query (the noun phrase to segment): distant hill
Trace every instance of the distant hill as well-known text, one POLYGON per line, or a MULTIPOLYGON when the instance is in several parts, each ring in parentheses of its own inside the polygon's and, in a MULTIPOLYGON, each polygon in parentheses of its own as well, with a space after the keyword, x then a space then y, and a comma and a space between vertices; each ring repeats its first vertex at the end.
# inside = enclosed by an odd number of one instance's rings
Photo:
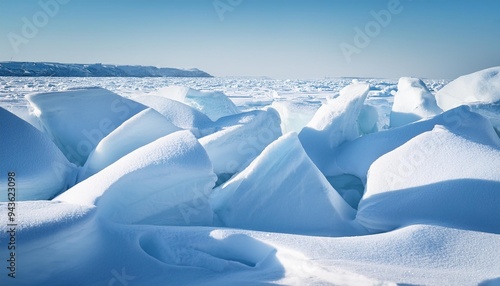
POLYGON ((39 76, 56 77, 212 77, 211 75, 203 71, 196 69, 190 69, 188 70, 172 68, 159 68, 151 66, 112 65, 96 64, 71 64, 42 62, 0 62, 0 76, 31 76, 35 77, 39 76))

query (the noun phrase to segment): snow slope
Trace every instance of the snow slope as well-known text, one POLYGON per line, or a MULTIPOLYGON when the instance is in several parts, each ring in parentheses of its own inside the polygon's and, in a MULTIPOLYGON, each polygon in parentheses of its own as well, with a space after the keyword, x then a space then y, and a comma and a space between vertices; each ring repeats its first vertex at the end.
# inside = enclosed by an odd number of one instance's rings
POLYGON ((26 122, 2 108, 0 108, 0 171, 2 175, 0 178, 0 186, 3 190, 0 194, 0 201, 8 201, 8 173, 12 172, 15 173, 14 180, 10 185, 14 184, 15 193, 14 196, 15 200, 43 200, 50 199, 65 190, 75 182, 76 178, 76 166, 70 163, 53 142, 44 134, 26 122))
POLYGON ((345 236, 363 232, 351 223, 354 218, 355 212, 330 185, 326 179, 307 156, 295 132, 285 135, 270 145, 243 171, 215 190, 211 200, 212 205, 223 226, 266 231, 318 235, 330 235, 345 236))
POLYGON ((79 175, 79 182, 98 172, 129 153, 138 148, 176 131, 181 130, 159 113, 149 107, 135 115, 126 121, 101 140, 89 156, 79 175))
POLYGON ((411 224, 425 223, 500 234, 500 182, 500 140, 496 135, 488 120, 479 116, 470 124, 447 128, 438 124, 433 130, 417 136, 398 148, 377 159, 370 167, 366 191, 359 205, 356 220, 373 231, 387 231, 411 224), (451 165, 447 158, 454 158, 451 165))
POLYGON ((143 105, 120 96, 107 90, 100 88, 82 88, 59 92, 31 94, 26 97, 30 103, 35 109, 35 113, 40 120, 45 131, 52 139, 70 161, 79 165, 83 165, 91 152, 103 138, 111 132, 122 123, 145 108, 147 108, 143 105))
POLYGON ((95 205, 99 216, 121 223, 175 225, 212 225, 212 212, 208 204, 207 197, 215 183, 216 177, 212 170, 212 166, 204 149, 189 131, 179 131, 163 137, 134 151, 123 157, 95 175, 80 183, 53 200, 91 206, 95 205))

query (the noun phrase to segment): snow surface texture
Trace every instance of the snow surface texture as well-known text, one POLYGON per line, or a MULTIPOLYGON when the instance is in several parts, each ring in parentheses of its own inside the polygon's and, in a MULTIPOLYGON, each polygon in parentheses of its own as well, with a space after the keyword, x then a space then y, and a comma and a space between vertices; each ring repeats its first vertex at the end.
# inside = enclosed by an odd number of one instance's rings
POLYGON ((98 215, 117 222, 126 223, 170 225, 212 225, 212 212, 208 204, 207 197, 215 183, 216 177, 212 170, 212 166, 204 149, 189 131, 179 131, 163 137, 128 154, 95 175, 80 183, 53 200, 91 206, 97 206, 98 215))
MULTIPOLYGON (((389 128, 389 118, 393 100, 391 92, 398 89, 395 80, 365 79, 371 85, 363 104, 348 105, 341 114, 352 116, 351 127, 357 126, 362 137, 345 141, 333 149, 337 175, 325 177, 305 154, 295 135, 286 135, 273 142, 248 167, 217 189, 218 194, 211 198, 212 187, 216 179, 206 152, 188 131, 179 131, 160 138, 131 152, 61 195, 69 202, 45 201, 16 202, 16 211, 18 215, 16 280, 0 274, 0 284, 29 285, 244 285, 252 284, 323 285, 493 285, 499 282, 500 270, 497 195, 486 187, 485 178, 494 184, 500 182, 494 176, 498 140, 485 119, 473 112, 477 108, 458 107, 434 118, 379 132, 389 128), (215 217, 214 227, 209 202, 229 202, 239 198, 249 198, 241 204, 247 209, 257 209, 267 215, 291 214, 280 222, 288 228, 288 233, 225 228, 222 219, 215 217), (316 208, 329 211, 339 224, 328 230, 331 235, 341 235, 341 224, 356 236, 326 237, 303 235, 319 231, 301 227, 302 218, 295 219, 295 210, 311 217, 316 208), (397 173, 400 166, 398 155, 414 154, 418 164, 411 176, 398 183, 402 186, 391 190, 374 176, 389 177, 388 171, 381 169, 385 164, 397 173), (365 177, 371 164, 367 187, 380 193, 364 197, 359 207, 361 213, 373 212, 373 233, 385 227, 390 231, 364 236, 368 231, 356 225, 361 217, 353 221, 364 186, 362 180, 336 167, 349 168, 365 177), (440 140, 447 143, 434 148, 445 154, 422 158, 423 149, 440 140), (188 173, 207 180, 207 187, 184 188, 196 179, 185 177, 188 173), (184 197, 199 198, 176 208, 168 202, 177 202, 184 197), (292 193, 311 203, 309 212, 292 193), (333 210, 326 201, 330 195, 336 205, 333 210), (419 195, 408 194, 408 189, 420 189, 419 195), (276 200, 263 200, 267 195, 278 196, 276 200), (220 192, 225 185, 235 193, 220 192), (178 184, 184 191, 180 194, 174 194, 178 184), (328 188, 329 192, 319 193, 318 187, 328 188), (259 181, 243 179, 243 173, 259 181), (478 184, 470 184, 467 177, 472 177, 478 184), (158 198, 151 191, 158 191, 164 200, 158 198), (465 182, 463 186, 452 185, 456 181, 465 182), (383 209, 370 208, 371 202, 383 209), (399 200, 406 206, 398 210, 399 200), (304 171, 294 173, 293 166, 304 171), (462 165, 453 163, 455 156, 462 165), (476 157, 469 156, 469 147, 476 157), (245 183, 251 192, 244 192, 245 183), (420 170, 429 165, 430 171, 420 170), (462 208, 467 217, 457 210, 462 208)), ((194 109, 178 102, 154 96, 161 87, 179 85, 201 90, 222 90, 241 111, 263 110, 275 102, 298 102, 287 109, 305 111, 300 123, 278 109, 283 121, 298 129, 315 110, 352 82, 352 79, 296 80, 275 80, 263 78, 205 78, 193 79, 171 78, 85 78, 71 79, 49 78, 0 78, 0 105, 38 127, 37 118, 32 117, 24 95, 34 92, 54 92, 81 86, 99 86, 126 97, 152 98, 157 105, 153 107, 175 125, 185 129, 170 118, 184 119, 175 110, 182 110, 199 138, 238 124, 233 121, 222 128, 194 109), (190 119, 207 118, 206 125, 190 119)), ((433 94, 445 85, 446 81, 424 80, 433 94)), ((7 246, 10 239, 5 223, 0 230, 0 245, 7 246)), ((256 214, 263 226, 276 223, 277 219, 256 214)), ((242 216, 242 220, 250 225, 245 216, 233 207, 226 216, 242 216)), ((311 225, 328 223, 326 216, 316 216, 311 225)), ((0 202, 0 217, 7 217, 8 205, 0 202)), ((489 115, 497 115, 499 110, 489 105, 489 115)), ((329 160, 328 170, 334 170, 334 160, 329 160)), ((6 161, 0 160, 2 168, 6 161)))
POLYGON ((363 83, 355 83, 341 90, 338 97, 321 106, 312 119, 302 130, 299 134, 300 140, 307 154, 318 167, 322 171, 329 162, 328 154, 332 153, 334 149, 342 143, 346 141, 355 139, 360 136, 359 126, 355 123, 363 107, 363 103, 368 95, 369 88, 369 84, 363 83))
POLYGON ((56 144, 60 148, 70 161, 79 165, 83 165, 91 152, 102 139, 122 123, 146 107, 102 88, 82 88, 59 92, 35 94, 28 95, 27 98, 31 104, 35 109, 35 113, 42 123, 43 128, 56 144))
POLYGON ((256 230, 306 234, 329 235, 346 235, 358 233, 350 223, 354 218, 355 212, 332 187, 321 173, 307 156, 295 133, 289 133, 268 146, 246 169, 217 189, 212 199, 212 206, 224 226, 256 230))
POLYGON ((260 154, 265 147, 278 138, 281 134, 279 114, 274 109, 270 108, 267 110, 257 110, 220 118, 214 125, 218 131, 200 139, 200 142, 207 151, 213 165, 216 174, 233 174, 244 169, 247 166, 260 154))
POLYGON ((230 99, 222 92, 215 92, 201 91, 182 86, 170 86, 159 90, 158 95, 172 99, 186 104, 198 110, 207 115, 210 119, 214 121, 222 117, 239 113, 238 109, 230 99))
POLYGON ((79 182, 98 172, 129 153, 138 148, 176 131, 181 130, 163 116, 152 109, 148 108, 140 112, 126 121, 100 141, 98 145, 90 155, 79 175, 79 182))
POLYGON ((7 173, 12 172, 16 173, 13 177, 14 189, 16 189, 14 197, 15 200, 40 200, 51 199, 56 195, 64 191, 76 181, 76 166, 70 163, 49 137, 39 131, 28 123, 2 108, 0 108, 0 159, 1 157, 0 171, 2 175, 0 178, 0 185, 3 191, 0 194, 0 201, 8 201, 7 191, 9 182, 7 173))
POLYGON ((394 97, 394 102, 391 113, 390 120, 391 127, 399 127, 421 119, 431 117, 442 113, 442 111, 437 105, 435 98, 425 85, 425 83, 419 79, 404 77, 399 80, 398 89, 394 97))

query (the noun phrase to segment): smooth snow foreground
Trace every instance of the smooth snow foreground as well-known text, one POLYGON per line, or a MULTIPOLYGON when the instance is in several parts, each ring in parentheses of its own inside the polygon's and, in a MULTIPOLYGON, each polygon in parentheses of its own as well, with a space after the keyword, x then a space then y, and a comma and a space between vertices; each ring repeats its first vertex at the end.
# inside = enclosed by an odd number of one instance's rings
MULTIPOLYGON (((0 168, 4 174, 0 181, 3 191, 8 190, 8 172, 16 172, 16 207, 5 194, 0 197, 0 255, 4 262, 0 277, 0 285, 250 285, 269 284, 302 285, 498 285, 500 281, 500 147, 496 73, 494 68, 458 79, 443 88, 444 82, 414 79, 353 81, 339 80, 309 81, 288 81, 204 79, 177 79, 79 80, 77 84, 110 87, 66 89, 75 86, 74 80, 35 79, 41 92, 27 97, 0 93, 0 168), (474 90, 476 100, 468 101, 460 91, 474 90), (10 251, 16 257, 13 269, 6 268, 12 264, 10 251), (14 217, 15 226, 8 225, 8 217, 14 217), (169 86, 190 85, 163 89, 167 81, 169 86), (224 86, 239 86, 230 92, 224 86), (14 270, 16 279, 6 276, 14 270), (16 249, 7 249, 14 240, 16 249), (214 92, 197 92, 212 88, 214 92)), ((0 78, 6 89, 17 95, 27 88, 24 79, 0 78)))

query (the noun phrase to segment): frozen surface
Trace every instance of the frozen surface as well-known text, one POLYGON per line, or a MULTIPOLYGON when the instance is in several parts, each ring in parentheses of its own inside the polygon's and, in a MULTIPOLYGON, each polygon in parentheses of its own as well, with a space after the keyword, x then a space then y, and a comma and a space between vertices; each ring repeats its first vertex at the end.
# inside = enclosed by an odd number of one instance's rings
POLYGON ((224 226, 248 229, 291 233, 325 235, 351 235, 361 232, 352 225, 355 212, 342 198, 335 190, 307 156, 301 145, 296 133, 289 133, 268 146, 246 169, 215 190, 212 200, 212 206, 224 226))
MULTIPOLYGON (((123 98, 137 98, 144 106, 129 118, 150 106, 176 126, 194 132, 196 138, 187 131, 177 131, 151 142, 130 140, 139 143, 136 149, 61 195, 65 201, 17 201, 15 211, 17 216, 16 285, 240 285, 244 284, 329 285, 468 285, 498 283, 500 275, 498 220, 498 137, 485 119, 472 112, 478 112, 494 124, 499 112, 495 103, 468 103, 469 107, 458 107, 433 118, 390 129, 390 116, 398 80, 337 78, 314 80, 278 80, 262 78, 23 78, 0 77, 0 106, 50 135, 24 96, 31 93, 56 92, 84 86, 97 86, 108 90, 123 98), (363 104, 335 105, 348 120, 330 130, 358 130, 357 138, 332 132, 333 151, 319 158, 325 163, 321 171, 308 157, 296 136, 288 134, 273 142, 247 167, 219 188, 213 199, 232 224, 263 231, 224 227, 224 215, 215 218, 209 203, 216 178, 213 169, 215 163, 199 142, 211 134, 221 135, 214 145, 232 150, 226 139, 236 139, 237 132, 223 132, 236 126, 251 137, 259 133, 260 124, 251 129, 243 125, 260 121, 242 121, 249 114, 275 123, 279 112, 282 129, 300 131, 321 105, 337 100, 339 91, 354 82, 368 82, 369 88, 363 104), (158 96, 158 90, 170 86, 183 86, 202 91, 222 91, 245 114, 232 115, 215 122, 198 110, 185 104, 158 96), (406 153, 418 164, 393 190, 383 180, 393 172, 405 171, 406 153), (250 221, 243 210, 258 210, 250 221), (362 221, 363 214, 370 214, 374 221, 362 221), (326 224, 326 232, 315 227, 326 224), (224 187, 235 192, 220 192, 224 187), (364 193, 358 212, 356 206, 364 193), (245 198, 236 205, 227 204, 245 198), (321 209, 330 216, 318 214, 321 209), (272 105, 278 112, 270 111, 272 105)), ((440 80, 423 80, 433 95, 448 82, 440 80)), ((5 223, 0 231, 0 244, 7 247, 10 233, 5 223)), ((16 166, 7 153, 8 161, 0 160, 2 170, 16 166)), ((37 144, 21 144, 23 154, 29 154, 37 144)), ((8 205, 0 202, 0 217, 7 217, 8 205)), ((12 281, 4 273, 0 278, 0 284, 10 285, 12 281)), ((30 181, 19 176, 19 186, 30 181)), ((81 112, 92 113, 92 108, 79 108, 81 112)), ((119 135, 128 139, 132 129, 119 135)), ((128 118, 113 126, 118 129, 128 118)), ((151 118, 142 122, 160 122, 151 118)), ((154 130, 141 130, 149 135, 154 130)), ((222 151, 216 158, 224 159, 222 151)))
POLYGON ((391 127, 399 127, 424 118, 432 117, 443 112, 437 105, 434 95, 429 91, 424 82, 416 78, 402 77, 398 83, 398 90, 394 97, 394 103, 392 108, 390 121, 391 127))
POLYGON ((163 137, 128 154, 95 175, 80 183, 53 200, 98 207, 98 215, 117 222, 126 223, 172 225, 208 225, 212 223, 212 212, 209 207, 206 199, 216 181, 212 166, 204 149, 189 131, 179 131, 163 137))
POLYGON ((100 141, 96 147, 89 156, 79 175, 79 181, 80 181, 98 172, 129 153, 138 148, 176 131, 181 129, 174 125, 159 113, 149 107, 135 115, 126 121, 100 141))
POLYGON ((1 160, 0 167, 0 171, 2 175, 0 178, 0 185, 3 191, 0 194, 0 201, 7 201, 8 197, 7 193, 9 183, 15 189, 14 200, 39 200, 50 199, 59 193, 65 190, 75 182, 76 178, 76 166, 70 163, 49 137, 15 115, 0 107, 0 156, 1 160), (14 172, 13 181, 8 182, 8 173, 14 172))
POLYGON ((31 104, 35 109, 35 113, 40 120, 45 131, 63 152, 70 161, 79 165, 83 165, 90 153, 104 137, 129 118, 145 108, 145 106, 125 98, 105 89, 99 88, 83 88, 69 90, 61 92, 30 94, 27 98, 31 104))

